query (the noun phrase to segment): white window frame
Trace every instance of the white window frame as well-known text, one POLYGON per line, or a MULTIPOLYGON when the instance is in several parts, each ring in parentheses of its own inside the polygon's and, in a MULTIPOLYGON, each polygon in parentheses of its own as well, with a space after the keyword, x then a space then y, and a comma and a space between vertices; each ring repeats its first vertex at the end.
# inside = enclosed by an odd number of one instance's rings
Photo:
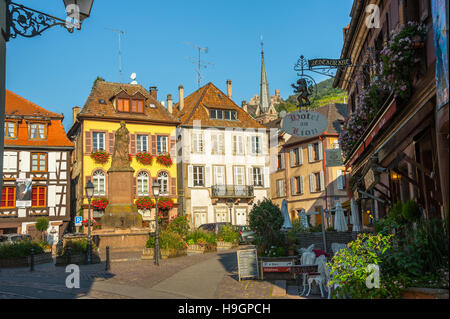
POLYGON ((147 152, 149 151, 148 144, 148 135, 137 135, 137 139, 136 137, 137 143, 137 151, 138 153, 143 152, 147 152))
POLYGON ((105 150, 105 133, 103 132, 93 132, 92 135, 92 149, 97 151, 101 150, 105 150))
POLYGON ((168 136, 158 135, 157 138, 157 154, 159 155, 164 154, 168 154, 168 136))
POLYGON ((215 134, 211 134, 211 150, 212 154, 219 155, 224 153, 224 136, 222 133, 219 133, 215 134))
POLYGON ((160 185, 160 194, 163 196, 168 196, 169 194, 169 176, 167 172, 160 172, 158 175, 158 181, 160 185))
POLYGON ((93 173, 92 178, 92 182, 94 186, 94 196, 105 196, 106 194, 106 179, 105 174, 104 172, 100 170, 97 170, 93 173), (101 184, 103 184, 103 188, 102 189, 101 184))
POLYGON ((203 153, 204 149, 203 137, 203 133, 199 132, 193 132, 193 137, 192 135, 193 141, 193 152, 196 153, 203 153))
POLYGON ((137 188, 138 196, 149 196, 149 174, 146 172, 140 172, 137 177, 137 188))
POLYGON ((205 182, 205 167, 203 166, 193 166, 193 174, 192 178, 193 182, 193 187, 205 187, 206 183, 205 182))
POLYGON ((226 184, 226 179, 225 166, 213 166, 214 182, 214 186, 225 186, 226 184), (217 180, 222 179, 223 183, 219 184, 217 180))
POLYGON ((257 155, 262 154, 262 148, 261 141, 261 137, 256 135, 257 136, 251 136, 251 151, 253 155, 257 155))
POLYGON ((244 186, 246 185, 245 180, 245 167, 243 166, 234 166, 233 170, 234 172, 234 185, 237 186, 244 186), (242 177, 242 182, 240 183, 239 179, 241 179, 242 177))
POLYGON ((262 187, 264 186, 263 173, 263 168, 259 167, 252 167, 252 176, 253 186, 258 187, 262 187), (258 171, 259 173, 259 174, 257 173, 258 171), (258 183, 259 182, 261 183, 258 183))
POLYGON ((243 155, 244 153, 244 139, 242 135, 234 135, 233 138, 233 144, 234 154, 237 155, 243 155))

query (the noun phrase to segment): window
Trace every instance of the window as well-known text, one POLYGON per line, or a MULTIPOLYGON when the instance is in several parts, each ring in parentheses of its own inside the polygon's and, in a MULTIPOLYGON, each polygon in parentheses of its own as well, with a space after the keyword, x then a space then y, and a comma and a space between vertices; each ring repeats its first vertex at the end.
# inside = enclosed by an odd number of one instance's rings
POLYGON ((119 98, 118 100, 118 104, 117 108, 119 112, 130 112, 130 100, 128 99, 119 98))
POLYGON ((316 192, 320 192, 321 188, 320 177, 320 173, 314 173, 315 181, 315 190, 316 192))
POLYGON ((165 196, 169 195, 169 177, 167 172, 162 172, 158 174, 158 181, 160 185, 160 191, 161 195, 165 196))
POLYGON ((227 110, 225 110, 224 113, 224 119, 226 120, 230 120, 231 118, 231 114, 230 116, 231 111, 227 110))
POLYGON ((2 209, 9 208, 15 208, 16 193, 16 189, 15 187, 11 187, 3 186, 2 191, 2 196, 0 204, 0 208, 2 209))
POLYGON ((31 171, 34 172, 46 172, 47 170, 47 154, 45 153, 32 153, 31 156, 31 171))
POLYGON ((277 159, 277 169, 279 170, 283 170, 284 168, 284 158, 283 154, 278 154, 277 159))
POLYGON ((212 119, 216 119, 217 117, 217 113, 215 109, 211 109, 210 112, 210 118, 212 119))
POLYGON ((137 135, 137 152, 148 152, 148 135, 137 135))
POLYGON ((166 136, 157 136, 157 151, 158 155, 163 154, 167 154, 168 152, 168 137, 166 136))
POLYGON ((149 194, 149 177, 148 173, 144 172, 140 172, 137 177, 137 190, 138 196, 148 196, 149 194))
POLYGON ((29 125, 30 139, 45 139, 46 137, 46 124, 34 123, 30 124, 29 125))
POLYGON ((214 174, 214 182, 216 186, 222 186, 226 184, 225 179, 225 167, 223 166, 213 166, 214 174))
POLYGON ((143 100, 132 100, 131 105, 131 112, 136 113, 143 113, 143 100))
POLYGON ((231 116, 231 120, 237 120, 237 112, 235 111, 231 111, 230 116, 231 116))
POLYGON ((253 168, 252 169, 252 174, 253 186, 262 187, 263 185, 262 173, 262 169, 259 167, 255 167, 253 168))
POLYGON ((202 133, 193 133, 193 151, 197 153, 202 153, 203 151, 203 137, 202 133))
POLYGON ((203 186, 205 185, 204 178, 204 167, 202 166, 194 166, 193 168, 194 186, 203 186))
POLYGON ((313 146, 313 157, 314 161, 318 161, 319 159, 319 145, 318 143, 314 143, 313 146))
POLYGON ((251 142, 252 154, 261 154, 261 153, 260 136, 252 136, 251 138, 251 142))
POLYGON ((297 148, 293 149, 290 152, 290 161, 291 167, 299 166, 299 165, 303 164, 302 153, 302 147, 297 148))
POLYGON ((320 142, 308 145, 308 158, 310 163, 312 162, 319 161, 323 160, 323 144, 321 140, 320 142))
POLYGON ((297 185, 296 189, 296 193, 298 194, 302 194, 304 193, 303 182, 303 176, 297 176, 299 177, 295 177, 296 187, 297 185))
POLYGON ((5 125, 5 129, 4 134, 5 138, 15 138, 17 137, 16 124, 15 122, 6 122, 5 125))
POLYGON ((217 110, 216 113, 217 119, 222 120, 223 118, 223 110, 217 110))
POLYGON ((119 98, 117 100, 117 109, 120 113, 121 112, 143 113, 144 109, 144 101, 140 99, 119 98))
POLYGON ((234 184, 237 186, 244 186, 245 184, 245 167, 241 166, 235 166, 234 169, 234 184))
POLYGON ((234 137, 233 135, 233 153, 236 155, 240 155, 244 154, 244 150, 243 145, 244 147, 243 140, 243 136, 239 135, 235 135, 234 137))
POLYGON ((277 180, 277 185, 276 183, 277 189, 277 197, 283 197, 285 196, 285 192, 284 179, 279 179, 281 180, 277 180))
POLYGON ((96 150, 105 150, 105 133, 93 132, 93 149, 96 150))
POLYGON ((211 136, 212 154, 223 154, 224 150, 224 138, 223 134, 212 134, 211 136))
POLYGON ((32 188, 32 207, 46 207, 46 198, 47 188, 44 186, 36 186, 32 188))
POLYGON ((345 188, 345 176, 343 171, 341 170, 337 170, 337 186, 338 190, 344 190, 345 188))
POLYGON ((94 195, 96 196, 100 196, 105 195, 105 175, 103 171, 99 170, 96 170, 93 175, 94 195))
POLYGON ((225 110, 215 109, 211 109, 210 112, 210 118, 212 119, 233 121, 237 120, 237 111, 231 110, 225 110))

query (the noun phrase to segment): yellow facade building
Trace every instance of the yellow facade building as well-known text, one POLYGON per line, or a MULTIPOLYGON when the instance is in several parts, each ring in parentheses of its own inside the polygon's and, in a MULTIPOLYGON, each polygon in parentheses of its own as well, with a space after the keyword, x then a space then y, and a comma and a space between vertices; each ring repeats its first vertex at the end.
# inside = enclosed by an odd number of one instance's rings
MULTIPOLYGON (((84 189, 89 179, 94 185, 94 199, 110 198, 115 195, 108 190, 108 171, 111 165, 112 156, 114 149, 114 141, 115 131, 120 128, 120 123, 124 121, 129 132, 130 141, 129 146, 130 164, 134 171, 133 191, 136 199, 153 197, 151 187, 155 179, 161 183, 161 196, 164 200, 173 202, 173 207, 168 213, 169 217, 177 214, 177 201, 176 128, 178 122, 157 99, 157 89, 152 86, 148 92, 140 84, 123 84, 101 81, 97 81, 94 85, 83 109, 76 107, 73 110, 74 123, 68 133, 69 138, 75 143, 75 150, 72 155, 72 198, 73 216, 81 214, 87 219, 87 208, 88 202, 84 195, 84 189), (150 163, 144 161, 150 156, 154 157, 150 163)), ((154 218, 154 210, 139 209, 145 224, 149 225, 154 218)), ((94 208, 94 218, 99 222, 105 210, 94 208)))

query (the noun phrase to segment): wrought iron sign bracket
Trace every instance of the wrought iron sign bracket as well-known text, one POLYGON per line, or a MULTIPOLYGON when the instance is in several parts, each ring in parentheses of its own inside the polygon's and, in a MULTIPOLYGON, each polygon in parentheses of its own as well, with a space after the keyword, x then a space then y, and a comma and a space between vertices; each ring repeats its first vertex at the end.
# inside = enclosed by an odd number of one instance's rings
POLYGON ((11 38, 16 38, 18 35, 29 38, 40 35, 45 31, 54 26, 61 26, 67 29, 68 33, 73 33, 74 29, 77 25, 69 20, 70 21, 63 20, 58 18, 13 2, 9 0, 7 2, 7 29, 6 42, 11 38))

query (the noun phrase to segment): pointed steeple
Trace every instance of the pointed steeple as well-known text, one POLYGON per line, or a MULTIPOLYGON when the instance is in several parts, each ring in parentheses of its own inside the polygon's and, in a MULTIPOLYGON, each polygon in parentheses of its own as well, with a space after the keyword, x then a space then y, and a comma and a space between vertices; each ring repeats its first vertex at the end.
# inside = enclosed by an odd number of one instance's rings
POLYGON ((260 95, 260 103, 259 107, 261 113, 265 113, 268 111, 270 103, 269 85, 268 83, 265 65, 264 58, 264 53, 263 46, 264 44, 261 38, 261 45, 262 49, 261 54, 262 58, 261 67, 261 74, 260 95))

